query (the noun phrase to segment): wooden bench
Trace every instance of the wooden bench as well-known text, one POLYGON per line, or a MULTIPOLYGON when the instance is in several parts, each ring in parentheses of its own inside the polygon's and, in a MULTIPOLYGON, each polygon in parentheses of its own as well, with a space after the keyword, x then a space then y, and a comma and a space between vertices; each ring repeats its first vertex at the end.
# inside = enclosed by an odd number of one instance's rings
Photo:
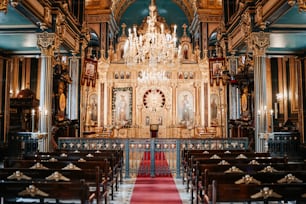
POLYGON ((69 161, 43 161, 39 162, 35 160, 31 160, 5 159, 4 163, 4 167, 7 168, 30 168, 39 169, 46 168, 54 170, 72 170, 76 171, 89 170, 93 170, 97 168, 97 167, 100 169, 101 173, 101 179, 99 179, 99 181, 103 180, 107 180, 109 182, 107 182, 111 189, 111 198, 113 201, 114 197, 114 189, 118 180, 115 176, 108 161, 104 160, 100 161, 89 161, 83 162, 69 161))
POLYGON ((39 182, 52 182, 56 181, 61 182, 66 181, 73 182, 77 182, 82 178, 90 188, 91 196, 92 198, 96 198, 98 204, 103 197, 106 204, 107 200, 107 191, 108 193, 107 185, 107 181, 104 177, 104 172, 100 170, 97 166, 96 169, 92 169, 78 170, 78 173, 74 170, 65 170, 43 169, 33 169, 27 168, 23 169, 17 168, 0 168, 0 180, 5 181, 22 181, 31 183, 32 181, 39 182))
MULTIPOLYGON (((276 183, 280 179, 284 177, 288 174, 292 174, 304 182, 306 181, 306 166, 304 163, 286 164, 277 163, 273 164, 262 164, 256 165, 240 164, 236 166, 227 165, 218 165, 212 164, 208 165, 202 164, 197 167, 197 172, 192 184, 195 187, 191 190, 195 190, 197 195, 196 199, 198 204, 198 200, 202 200, 205 192, 208 190, 213 180, 220 183, 234 184, 237 180, 241 179, 244 175, 249 175, 253 177, 262 183, 276 183), (236 167, 236 171, 234 168, 232 167, 236 167)), ((193 191, 192 194, 193 197, 193 191)))
MULTIPOLYGON (((23 155, 22 159, 33 160, 49 160, 55 158, 53 159, 60 160, 68 160, 77 161, 81 159, 88 160, 88 161, 103 160, 107 159, 112 167, 113 172, 117 174, 120 180, 120 182, 122 182, 123 174, 122 170, 124 157, 123 159, 123 151, 121 150, 103 150, 95 151, 91 150, 73 151, 58 151, 60 150, 53 152, 36 152, 35 154, 31 154, 23 155)), ((116 184, 116 190, 118 190, 118 181, 116 184)))
POLYGON ((263 201, 264 203, 268 203, 268 201, 275 201, 282 202, 293 201, 297 201, 297 203, 306 203, 306 183, 276 184, 278 183, 268 184, 220 184, 213 180, 212 188, 208 190, 208 196, 211 200, 211 204, 215 204, 218 202, 244 202, 263 201))
POLYGON ((198 183, 198 188, 196 193, 198 197, 197 200, 202 200, 203 196, 207 193, 207 190, 211 188, 213 181, 217 182, 219 184, 233 184, 246 183, 263 184, 282 183, 288 182, 286 183, 301 182, 306 182, 306 171, 288 171, 268 172, 264 172, 242 173, 236 172, 238 173, 233 173, 215 172, 205 171, 201 178, 201 179, 198 183))
POLYGON ((264 157, 251 157, 251 155, 248 156, 250 157, 245 158, 243 157, 239 159, 238 157, 242 155, 233 155, 234 157, 227 156, 226 159, 220 159, 219 157, 213 158, 212 157, 208 158, 198 158, 194 159, 192 156, 191 161, 186 170, 187 190, 188 192, 190 188, 190 184, 195 182, 197 176, 199 176, 201 171, 203 172, 206 168, 214 170, 213 169, 217 170, 218 169, 221 171, 225 171, 233 166, 242 166, 242 170, 247 172, 250 171, 252 166, 256 166, 253 168, 262 168, 265 166, 272 164, 276 164, 285 165, 287 162, 287 158, 279 157, 280 158, 264 157), (259 166, 262 165, 262 167, 259 166))
MULTIPOLYGON (((31 199, 29 203, 33 203, 33 199, 38 200, 39 203, 46 203, 49 199, 54 200, 58 203, 63 200, 67 201, 76 200, 82 204, 92 203, 92 199, 90 198, 89 187, 83 179, 78 182, 30 182, 32 183, 21 181, 9 181, 5 180, 0 182, 0 190, 1 188, 0 195, 1 199, 5 204, 12 203, 17 203, 17 199, 31 199)), ((24 200, 23 203, 27 203, 24 200)))
MULTIPOLYGON (((188 177, 190 180, 190 174, 194 169, 195 164, 199 161, 203 160, 203 164, 205 161, 213 163, 214 162, 218 162, 217 158, 219 158, 219 162, 223 160, 227 160, 230 159, 234 160, 239 157, 245 157, 250 160, 262 158, 269 158, 269 153, 260 153, 245 151, 240 150, 232 151, 216 150, 212 151, 194 150, 190 150, 187 152, 185 152, 185 157, 182 164, 183 168, 183 185, 186 179, 188 183, 188 177), (216 159, 211 159, 214 158, 216 159)), ((285 160, 285 162, 287 158, 283 157, 279 158, 285 160)))

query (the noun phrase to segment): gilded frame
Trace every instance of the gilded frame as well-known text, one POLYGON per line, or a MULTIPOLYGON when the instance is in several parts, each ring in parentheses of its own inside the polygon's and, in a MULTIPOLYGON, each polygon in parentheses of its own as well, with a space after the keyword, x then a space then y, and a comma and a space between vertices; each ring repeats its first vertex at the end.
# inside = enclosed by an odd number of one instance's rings
POLYGON ((213 85, 214 81, 215 80, 216 80, 216 84, 219 86, 222 75, 223 68, 225 65, 225 59, 223 58, 216 58, 212 59, 209 59, 209 63, 210 77, 210 84, 213 85))

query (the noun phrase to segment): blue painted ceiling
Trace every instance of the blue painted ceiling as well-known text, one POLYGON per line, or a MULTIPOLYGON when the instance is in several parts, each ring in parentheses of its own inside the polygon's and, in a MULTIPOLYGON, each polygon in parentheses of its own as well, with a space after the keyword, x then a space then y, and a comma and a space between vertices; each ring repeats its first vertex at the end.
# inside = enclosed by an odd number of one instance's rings
MULTIPOLYGON (((159 16, 163 17, 165 18, 168 25, 176 24, 177 26, 177 36, 181 36, 183 31, 182 26, 184 24, 188 25, 188 20, 186 16, 179 6, 172 1, 170 0, 156 0, 157 11, 158 11, 159 16)), ((127 28, 131 28, 134 24, 139 25, 141 24, 143 19, 147 16, 149 15, 149 5, 151 4, 151 0, 137 0, 132 4, 130 5, 122 16, 120 20, 119 26, 121 26, 124 22, 127 26, 127 28)))
MULTIPOLYGON (((41 32, 35 22, 29 16, 25 16, 17 10, 9 6, 7 14, 0 12, 0 52, 16 54, 39 54, 40 50, 37 46, 37 40, 36 33, 41 32)), ((306 12, 299 12, 297 7, 295 6, 284 13, 276 20, 269 25, 268 32, 270 32, 270 48, 268 48, 268 52, 278 54, 295 53, 293 52, 305 53, 306 49, 306 12)), ((171 0, 156 0, 157 9, 160 16, 165 18, 168 25, 174 24, 178 24, 178 37, 180 37, 182 32, 181 27, 184 23, 188 25, 188 21, 183 11, 171 0)), ((119 22, 119 26, 124 22, 129 28, 134 24, 140 25, 141 21, 148 15, 148 8, 151 1, 149 0, 137 0, 129 6, 122 16, 119 22)))

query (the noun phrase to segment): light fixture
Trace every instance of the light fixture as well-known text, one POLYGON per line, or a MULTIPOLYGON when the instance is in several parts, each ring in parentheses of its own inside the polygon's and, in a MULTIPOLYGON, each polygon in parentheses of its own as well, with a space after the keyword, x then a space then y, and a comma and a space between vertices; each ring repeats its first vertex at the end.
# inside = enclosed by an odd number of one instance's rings
POLYGON ((127 66, 144 65, 150 69, 148 69, 143 71, 140 80, 148 80, 149 78, 158 79, 166 79, 165 72, 161 71, 157 73, 154 69, 175 64, 179 61, 179 49, 177 45, 177 41, 176 32, 177 27, 175 24, 173 27, 173 31, 171 34, 171 28, 169 29, 167 25, 160 21, 160 16, 158 16, 156 6, 152 0, 149 9, 149 16, 147 16, 143 29, 137 29, 135 25, 132 31, 131 27, 128 32, 128 37, 124 46, 124 52, 123 57, 127 66))

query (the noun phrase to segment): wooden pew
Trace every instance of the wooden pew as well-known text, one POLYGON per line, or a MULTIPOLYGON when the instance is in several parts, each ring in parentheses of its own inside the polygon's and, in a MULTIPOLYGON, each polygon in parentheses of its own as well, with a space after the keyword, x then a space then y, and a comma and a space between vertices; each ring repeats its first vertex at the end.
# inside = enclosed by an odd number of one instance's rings
POLYGON ((208 190, 208 196, 211 200, 211 204, 215 204, 218 202, 245 202, 264 201, 264 203, 268 203, 268 201, 275 201, 282 202, 293 201, 297 201, 297 203, 306 203, 306 183, 276 184, 278 183, 268 184, 220 184, 213 180, 212 188, 208 190))
POLYGON ((81 159, 90 160, 88 161, 102 160, 107 159, 110 163, 112 170, 117 176, 116 186, 116 190, 118 190, 118 180, 119 178, 122 183, 123 175, 122 169, 123 165, 123 150, 100 150, 96 151, 92 150, 72 151, 58 151, 60 150, 53 152, 37 152, 34 154, 23 155, 22 159, 43 160, 49 160, 55 158, 53 159, 60 160, 71 160, 76 161, 81 159))
MULTIPOLYGON (((71 161, 76 162, 82 160, 86 160, 86 162, 91 161, 107 161, 109 162, 112 174, 111 178, 113 178, 110 183, 112 189, 113 189, 114 187, 116 191, 118 191, 119 185, 119 179, 121 183, 122 181, 122 176, 123 156, 123 152, 118 150, 105 150, 97 152, 89 151, 61 153, 59 152, 43 153, 39 153, 31 156, 27 155, 24 156, 24 159, 34 159, 38 161, 48 161, 52 160, 61 161, 71 161)), ((112 194, 114 191, 112 190, 112 194)))
MULTIPOLYGON (((186 179, 188 184, 188 177, 190 180, 190 172, 191 174, 193 170, 194 172, 194 167, 197 161, 202 161, 203 159, 203 162, 208 161, 212 163, 214 162, 218 162, 216 158, 220 158, 218 161, 231 159, 234 160, 239 157, 243 156, 250 160, 257 159, 261 158, 262 161, 264 158, 268 158, 270 157, 269 153, 259 153, 241 150, 232 151, 216 150, 212 151, 194 150, 190 150, 185 152, 185 157, 182 164, 183 168, 183 185, 186 179), (211 160, 214 156, 215 158, 215 159, 211 160)), ((286 163, 287 159, 286 157, 282 157, 278 158, 281 160, 283 159, 286 163)), ((188 191, 188 186, 187 189, 188 191)))
POLYGON ((96 198, 98 204, 103 197, 106 204, 107 200, 107 192, 108 192, 106 179, 103 177, 105 172, 101 171, 98 166, 96 169, 85 169, 76 171, 74 170, 65 170, 43 169, 38 169, 22 168, 24 169, 16 168, 0 168, 0 180, 5 181, 22 181, 31 183, 32 181, 39 182, 52 182, 57 181, 61 182, 65 181, 74 182, 79 182, 80 179, 83 179, 90 188, 91 196, 92 198, 96 198))
POLYGON ((287 163, 287 158, 285 157, 279 157, 275 158, 269 157, 260 157, 254 156, 258 154, 253 154, 254 157, 252 157, 252 154, 249 154, 247 158, 244 158, 245 155, 243 153, 243 157, 239 159, 239 155, 233 154, 235 155, 230 155, 226 154, 226 157, 222 157, 225 159, 220 159, 218 155, 218 157, 202 158, 199 157, 195 159, 192 156, 190 163, 188 164, 187 171, 187 191, 188 191, 190 187, 189 187, 192 182, 194 186, 195 184, 196 186, 196 177, 199 176, 201 171, 203 172, 206 168, 210 169, 211 168, 220 169, 218 170, 224 171, 228 169, 233 166, 240 166, 240 164, 243 168, 243 171, 250 171, 252 166, 259 167, 257 168, 262 168, 265 166, 272 164, 278 164, 283 165, 287 163), (254 165, 259 164, 263 166, 263 167, 256 166, 254 165), (227 164, 224 163, 229 163, 227 164))
POLYGON ((195 190, 197 195, 196 199, 198 204, 198 200, 202 200, 205 193, 212 183, 213 179, 214 180, 219 183, 233 184, 247 174, 251 176, 256 180, 262 183, 276 183, 280 179, 285 177, 286 175, 291 174, 297 178, 304 182, 306 181, 306 165, 302 163, 286 164, 282 164, 278 163, 276 164, 271 164, 271 166, 266 164, 252 165, 238 165, 236 169, 242 170, 242 172, 236 171, 233 170, 233 166, 227 165, 213 165, 215 164, 207 165, 199 165, 197 170, 199 175, 197 175, 195 179, 193 184, 196 185, 195 190))
POLYGON ((89 191, 89 187, 83 179, 78 182, 32 182, 30 183, 22 181, 0 181, 0 196, 4 203, 16 203, 16 198, 20 199, 21 198, 26 199, 28 198, 32 200, 37 199, 41 203, 45 203, 51 199, 57 201, 57 204, 61 200, 77 200, 84 204, 91 203, 92 201, 90 197, 89 191))
POLYGON ((68 161, 53 161, 55 162, 48 161, 44 161, 38 162, 35 160, 31 160, 5 159, 4 163, 4 167, 7 168, 31 168, 35 167, 35 169, 38 168, 46 168, 54 170, 71 170, 78 171, 77 173, 79 173, 79 171, 85 170, 93 170, 97 168, 98 166, 101 172, 101 178, 97 181, 105 180, 109 181, 107 182, 111 189, 111 198, 113 201, 114 197, 114 192, 115 184, 118 179, 115 178, 110 165, 108 161, 104 160, 100 161, 88 161, 84 162, 68 161))
POLYGON ((203 198, 204 193, 211 187, 213 180, 219 184, 232 184, 241 183, 246 182, 244 183, 267 184, 283 182, 306 182, 306 171, 288 171, 268 172, 264 172, 242 173, 239 172, 235 173, 212 172, 206 170, 201 177, 201 179, 198 183, 199 187, 198 188, 197 194, 199 198, 203 198))

